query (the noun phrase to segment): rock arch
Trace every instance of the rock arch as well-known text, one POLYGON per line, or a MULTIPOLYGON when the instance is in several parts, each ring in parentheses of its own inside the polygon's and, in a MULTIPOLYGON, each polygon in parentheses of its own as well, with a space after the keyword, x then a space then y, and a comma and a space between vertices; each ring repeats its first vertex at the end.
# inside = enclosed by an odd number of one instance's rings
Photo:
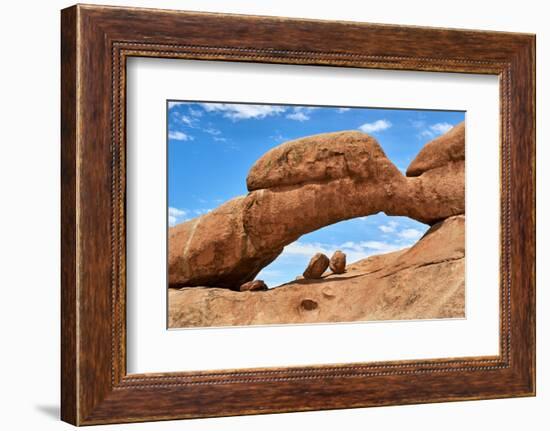
POLYGON ((464 214, 464 122, 427 144, 408 167, 406 176, 389 160, 376 140, 363 132, 351 131, 321 134, 288 142, 269 151, 256 162, 250 171, 247 179, 248 195, 232 199, 209 213, 171 228, 169 232, 169 287, 200 286, 212 286, 236 289, 243 283, 252 280, 261 269, 273 261, 282 251, 284 247, 305 234, 340 221, 384 212, 388 215, 407 216, 430 225, 454 215, 464 214))

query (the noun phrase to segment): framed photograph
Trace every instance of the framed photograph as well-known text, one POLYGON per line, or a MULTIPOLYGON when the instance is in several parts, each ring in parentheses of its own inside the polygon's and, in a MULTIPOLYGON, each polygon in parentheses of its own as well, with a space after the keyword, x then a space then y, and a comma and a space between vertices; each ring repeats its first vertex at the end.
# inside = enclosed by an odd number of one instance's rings
POLYGON ((528 396, 535 395, 535 35, 221 14, 79 5, 62 10, 62 153, 62 420, 82 425, 528 396))

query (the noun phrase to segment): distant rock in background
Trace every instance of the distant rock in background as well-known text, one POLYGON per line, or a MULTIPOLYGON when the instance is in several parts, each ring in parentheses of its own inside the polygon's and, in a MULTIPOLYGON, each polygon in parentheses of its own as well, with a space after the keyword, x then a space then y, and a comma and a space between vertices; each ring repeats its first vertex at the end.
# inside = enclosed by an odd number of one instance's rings
POLYGON ((311 259, 306 269, 303 274, 304 279, 317 279, 321 278, 323 274, 329 266, 329 258, 325 255, 321 253, 316 253, 311 259))
POLYGON ((346 254, 339 250, 336 250, 330 259, 329 266, 331 271, 335 274, 340 274, 345 272, 346 262, 346 254))

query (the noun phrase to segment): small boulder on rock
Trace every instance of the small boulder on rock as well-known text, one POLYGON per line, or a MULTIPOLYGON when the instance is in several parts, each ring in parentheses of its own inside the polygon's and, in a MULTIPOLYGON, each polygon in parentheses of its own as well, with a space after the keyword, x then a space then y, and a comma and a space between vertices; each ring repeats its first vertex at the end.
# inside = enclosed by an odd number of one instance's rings
POLYGON ((267 286, 263 280, 254 280, 245 283, 241 285, 239 289, 241 292, 246 291, 261 291, 268 290, 267 286))
POLYGON ((323 274, 329 265, 329 258, 325 255, 321 253, 316 253, 311 259, 306 269, 303 274, 304 279, 319 279, 323 274))
POLYGON ((331 270, 334 274, 341 274, 345 272, 346 262, 346 254, 339 250, 336 250, 330 259, 329 266, 331 270))

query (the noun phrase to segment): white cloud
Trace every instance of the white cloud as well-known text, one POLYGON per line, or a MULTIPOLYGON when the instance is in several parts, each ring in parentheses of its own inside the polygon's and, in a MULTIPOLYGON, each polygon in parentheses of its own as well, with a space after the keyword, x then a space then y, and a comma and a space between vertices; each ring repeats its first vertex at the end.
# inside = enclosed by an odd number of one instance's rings
POLYGON ((385 130, 390 128, 393 125, 388 120, 382 119, 374 122, 368 123, 366 123, 358 127, 361 131, 368 133, 371 133, 385 130))
POLYGON ((348 263, 352 263, 375 254, 387 253, 405 248, 411 246, 413 242, 402 242, 394 243, 382 241, 368 241, 356 242, 350 241, 337 245, 318 243, 308 243, 297 241, 290 244, 285 247, 281 256, 300 256, 310 258, 317 253, 322 253, 330 257, 336 250, 342 250, 346 255, 348 263))
POLYGON ((274 105, 264 105, 242 104, 212 103, 204 103, 200 105, 208 112, 221 112, 224 116, 233 120, 252 119, 260 119, 274 115, 278 115, 286 111, 285 107, 274 105))
POLYGON ((212 139, 217 142, 226 142, 227 140, 226 138, 222 136, 222 132, 220 130, 210 126, 201 130, 204 132, 210 135, 211 135, 212 139))
POLYGON ((169 226, 173 226, 186 220, 188 219, 186 217, 188 213, 186 210, 180 209, 173 207, 169 207, 168 212, 168 214, 169 226))
POLYGON ((284 136, 278 131, 276 131, 276 134, 269 137, 271 139, 278 143, 284 142, 289 140, 290 139, 284 136))
POLYGON ((191 107, 189 107, 189 112, 191 116, 196 117, 200 117, 204 114, 203 113, 202 111, 198 109, 194 109, 191 107))
POLYGON ((352 108, 337 108, 337 112, 339 113, 343 113, 348 111, 352 108))
POLYGON ((419 137, 433 138, 440 135, 445 133, 450 130, 453 126, 452 124, 445 122, 439 122, 441 123, 436 123, 429 126, 420 132, 419 137))
POLYGON ((425 127, 426 123, 424 120, 410 120, 411 124, 414 128, 420 129, 424 127, 425 127))
POLYGON ((302 122, 305 121, 309 120, 310 118, 309 116, 302 112, 294 112, 289 114, 288 115, 287 113, 286 118, 293 120, 302 122))
MULTIPOLYGON (((191 114, 188 115, 183 112, 179 110, 170 110, 170 123, 175 123, 184 127, 195 129, 199 128, 200 120, 195 116, 191 114)), ((186 102, 169 102, 177 106, 181 105, 186 104, 186 102)), ((169 105, 169 109, 173 106, 169 105)))
POLYGON ((407 228, 399 230, 399 223, 393 220, 388 222, 385 224, 379 225, 378 228, 384 233, 386 238, 387 238, 390 233, 396 241, 411 240, 416 241, 422 236, 423 232, 417 229, 413 228, 407 228))
POLYGON ((198 215, 202 215, 207 213, 213 210, 211 209, 213 208, 200 208, 202 209, 197 209, 193 210, 193 214, 194 213, 198 215))
POLYGON ((210 208, 186 209, 177 208, 173 207, 169 207, 168 212, 168 216, 169 226, 173 226, 177 224, 191 219, 207 213, 213 210, 210 208))
POLYGON ((320 243, 304 243, 297 241, 285 246, 283 253, 289 255, 299 255, 312 256, 316 253, 322 252, 326 254, 331 252, 327 247, 331 247, 320 243))
POLYGON ((416 240, 420 238, 422 236, 423 232, 413 228, 408 228, 410 229, 405 229, 400 231, 398 234, 399 237, 404 239, 411 240, 416 240))
POLYGON ((187 141, 195 139, 191 136, 183 132, 179 131, 170 131, 168 136, 170 140, 187 141))
MULTIPOLYGON (((224 142, 227 140, 223 137, 221 132, 222 131, 210 125, 206 127, 201 127, 199 117, 203 114, 198 111, 190 110, 192 115, 185 115, 179 112, 175 112, 172 114, 176 121, 183 125, 184 127, 188 127, 193 129, 200 130, 205 133, 211 135, 215 141, 224 142), (198 112, 201 114, 199 115, 195 114, 198 112)), ((194 138, 190 135, 180 131, 172 131, 169 136, 170 139, 179 140, 194 140, 194 138)))
POLYGON ((173 207, 169 207, 169 215, 174 215, 172 216, 178 217, 185 216, 187 213, 187 211, 173 207))
POLYGON ((442 122, 444 123, 437 123, 430 126, 430 129, 435 133, 442 134, 450 130, 453 126, 446 122, 442 122))
POLYGON ((212 127, 208 127, 203 129, 204 132, 214 136, 220 135, 222 132, 219 130, 212 127))
POLYGON ((371 250, 377 252, 385 253, 397 250, 404 248, 409 245, 391 243, 383 241, 365 241, 358 244, 358 246, 361 250, 366 249, 371 250))
POLYGON ((186 104, 186 102, 169 101, 168 104, 168 108, 169 110, 175 107, 186 104))
POLYGON ((293 120, 302 122, 310 119, 309 113, 314 109, 310 107, 294 107, 291 113, 287 114, 286 118, 293 120))
POLYGON ((193 128, 196 127, 197 121, 195 118, 184 115, 181 115, 179 118, 180 121, 184 124, 188 126, 193 128))
POLYGON ((398 225, 399 224, 395 221, 390 221, 386 224, 380 225, 377 227, 384 233, 391 233, 395 232, 398 225))

